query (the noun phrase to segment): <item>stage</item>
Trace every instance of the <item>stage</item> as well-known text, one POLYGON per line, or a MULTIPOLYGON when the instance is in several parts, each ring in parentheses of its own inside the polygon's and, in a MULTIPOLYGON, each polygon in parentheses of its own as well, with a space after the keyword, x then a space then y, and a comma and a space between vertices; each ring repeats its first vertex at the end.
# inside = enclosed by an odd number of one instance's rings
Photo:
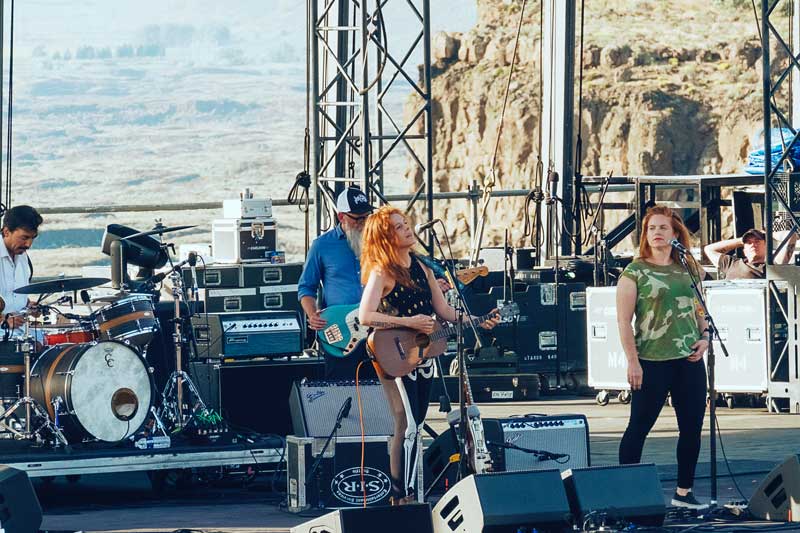
MULTIPOLYGON (((273 491, 271 474, 262 474, 247 488, 241 479, 218 483, 208 480, 183 488, 181 480, 169 479, 160 495, 154 492, 144 471, 83 477, 71 482, 62 477, 48 483, 37 477, 34 482, 45 513, 42 528, 61 531, 123 531, 170 532, 181 529, 221 532, 282 532, 306 520, 307 516, 287 513, 280 504, 285 494, 273 491)), ((737 483, 747 499, 768 471, 788 455, 797 453, 800 432, 796 416, 768 414, 764 408, 721 408, 717 411, 724 447, 737 483)), ((629 407, 612 400, 608 406, 598 406, 592 397, 547 396, 543 401, 481 404, 483 417, 501 417, 531 413, 584 413, 589 420, 592 465, 615 464, 619 440, 626 424, 629 407)), ((666 406, 646 444, 643 460, 657 462, 667 504, 672 494, 676 476, 675 455, 676 421, 672 409, 666 406)), ((718 491, 720 504, 742 499, 731 481, 720 448, 718 452, 718 491)), ((707 423, 695 490, 699 498, 707 501, 710 491, 707 423)), ((444 430, 447 424, 433 403, 427 418, 435 431, 444 430)), ((668 525, 676 525, 674 518, 668 518, 668 525)), ((739 526, 757 524, 734 522, 739 526)), ((698 524, 684 519, 681 523, 698 524)))

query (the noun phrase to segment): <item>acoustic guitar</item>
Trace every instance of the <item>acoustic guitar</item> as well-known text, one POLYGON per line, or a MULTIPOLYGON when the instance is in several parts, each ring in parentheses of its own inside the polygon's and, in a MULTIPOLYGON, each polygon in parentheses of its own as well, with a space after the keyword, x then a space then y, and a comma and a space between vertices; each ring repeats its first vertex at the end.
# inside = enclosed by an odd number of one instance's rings
MULTIPOLYGON (((386 374, 396 377, 401 377, 408 374, 427 359, 437 357, 446 351, 448 338, 457 333, 456 325, 444 325, 437 321, 431 334, 427 334, 408 328, 393 328, 376 330, 369 334, 367 341, 370 349, 381 368, 386 374)), ((507 320, 519 316, 519 306, 515 303, 510 303, 501 307, 496 313, 484 315, 473 322, 477 325, 498 314, 501 320, 507 320)))

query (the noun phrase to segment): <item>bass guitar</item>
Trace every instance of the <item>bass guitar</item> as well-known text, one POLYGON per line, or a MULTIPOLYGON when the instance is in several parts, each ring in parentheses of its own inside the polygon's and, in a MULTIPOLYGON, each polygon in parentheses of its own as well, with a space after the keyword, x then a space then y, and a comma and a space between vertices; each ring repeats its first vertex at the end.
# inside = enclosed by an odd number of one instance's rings
MULTIPOLYGON (((326 352, 335 357, 346 357, 366 339, 368 328, 362 327, 358 320, 358 304, 342 305, 331 306, 323 310, 320 315, 327 323, 326 327, 317 332, 317 337, 322 344, 326 352)), ((463 284, 468 284, 477 278, 488 274, 488 267, 484 266, 456 271, 456 278, 463 284)))
MULTIPOLYGON (((457 333, 456 325, 445 325, 436 321, 433 333, 427 334, 408 328, 393 328, 376 330, 369 334, 367 342, 372 353, 383 371, 390 376, 399 377, 407 375, 425 360, 441 355, 447 349, 447 339, 457 333)), ((519 306, 515 303, 508 303, 492 314, 484 315, 473 322, 477 325, 494 316, 499 316, 501 320, 508 320, 519 315, 519 306)))

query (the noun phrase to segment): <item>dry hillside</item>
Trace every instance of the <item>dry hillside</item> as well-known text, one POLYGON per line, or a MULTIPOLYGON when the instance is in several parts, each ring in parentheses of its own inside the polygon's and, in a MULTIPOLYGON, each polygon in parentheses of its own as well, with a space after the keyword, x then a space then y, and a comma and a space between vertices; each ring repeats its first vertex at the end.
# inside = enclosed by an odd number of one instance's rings
MULTIPOLYGON (((750 149, 750 138, 759 131, 761 123, 761 48, 751 3, 743 0, 716 0, 705 2, 687 0, 586 0, 583 64, 584 72, 582 127, 583 144, 582 165, 583 175, 660 175, 740 172, 750 149)), ((510 68, 521 0, 478 0, 479 14, 477 26, 467 34, 439 34, 434 37, 434 176, 438 191, 461 190, 487 175, 496 138, 505 87, 510 68)), ((539 2, 528 1, 495 170, 499 189, 532 188, 538 151, 540 33, 539 2)), ((515 244, 522 244, 522 200, 492 204, 486 243, 499 242, 504 227, 511 227, 515 244)), ((445 216, 453 233, 463 235, 468 226, 468 212, 462 202, 439 206, 436 216, 445 216)), ((788 61, 773 38, 771 45, 774 69, 788 61)), ((412 169, 407 175, 417 185, 423 174, 412 169)), ((788 14, 783 12, 778 20, 779 27, 788 28, 788 14)), ((778 104, 787 110, 788 90, 782 94, 778 104)), ((409 99, 409 109, 420 102, 409 99)), ((577 27, 580 34, 580 1, 577 27)), ((576 105, 578 67, 576 60, 576 105)))

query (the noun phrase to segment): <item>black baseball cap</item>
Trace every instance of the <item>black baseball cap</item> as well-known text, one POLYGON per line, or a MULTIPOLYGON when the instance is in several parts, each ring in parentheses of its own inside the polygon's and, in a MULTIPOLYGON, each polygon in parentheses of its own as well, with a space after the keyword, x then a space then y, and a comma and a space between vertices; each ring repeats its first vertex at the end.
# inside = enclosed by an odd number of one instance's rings
POLYGON ((767 240, 763 231, 753 228, 746 231, 742 236, 742 242, 745 243, 753 239, 757 239, 763 241, 767 240))
POLYGON ((350 213, 360 215, 370 213, 375 209, 369 202, 367 195, 359 187, 348 187, 337 197, 336 208, 339 213, 350 213))

